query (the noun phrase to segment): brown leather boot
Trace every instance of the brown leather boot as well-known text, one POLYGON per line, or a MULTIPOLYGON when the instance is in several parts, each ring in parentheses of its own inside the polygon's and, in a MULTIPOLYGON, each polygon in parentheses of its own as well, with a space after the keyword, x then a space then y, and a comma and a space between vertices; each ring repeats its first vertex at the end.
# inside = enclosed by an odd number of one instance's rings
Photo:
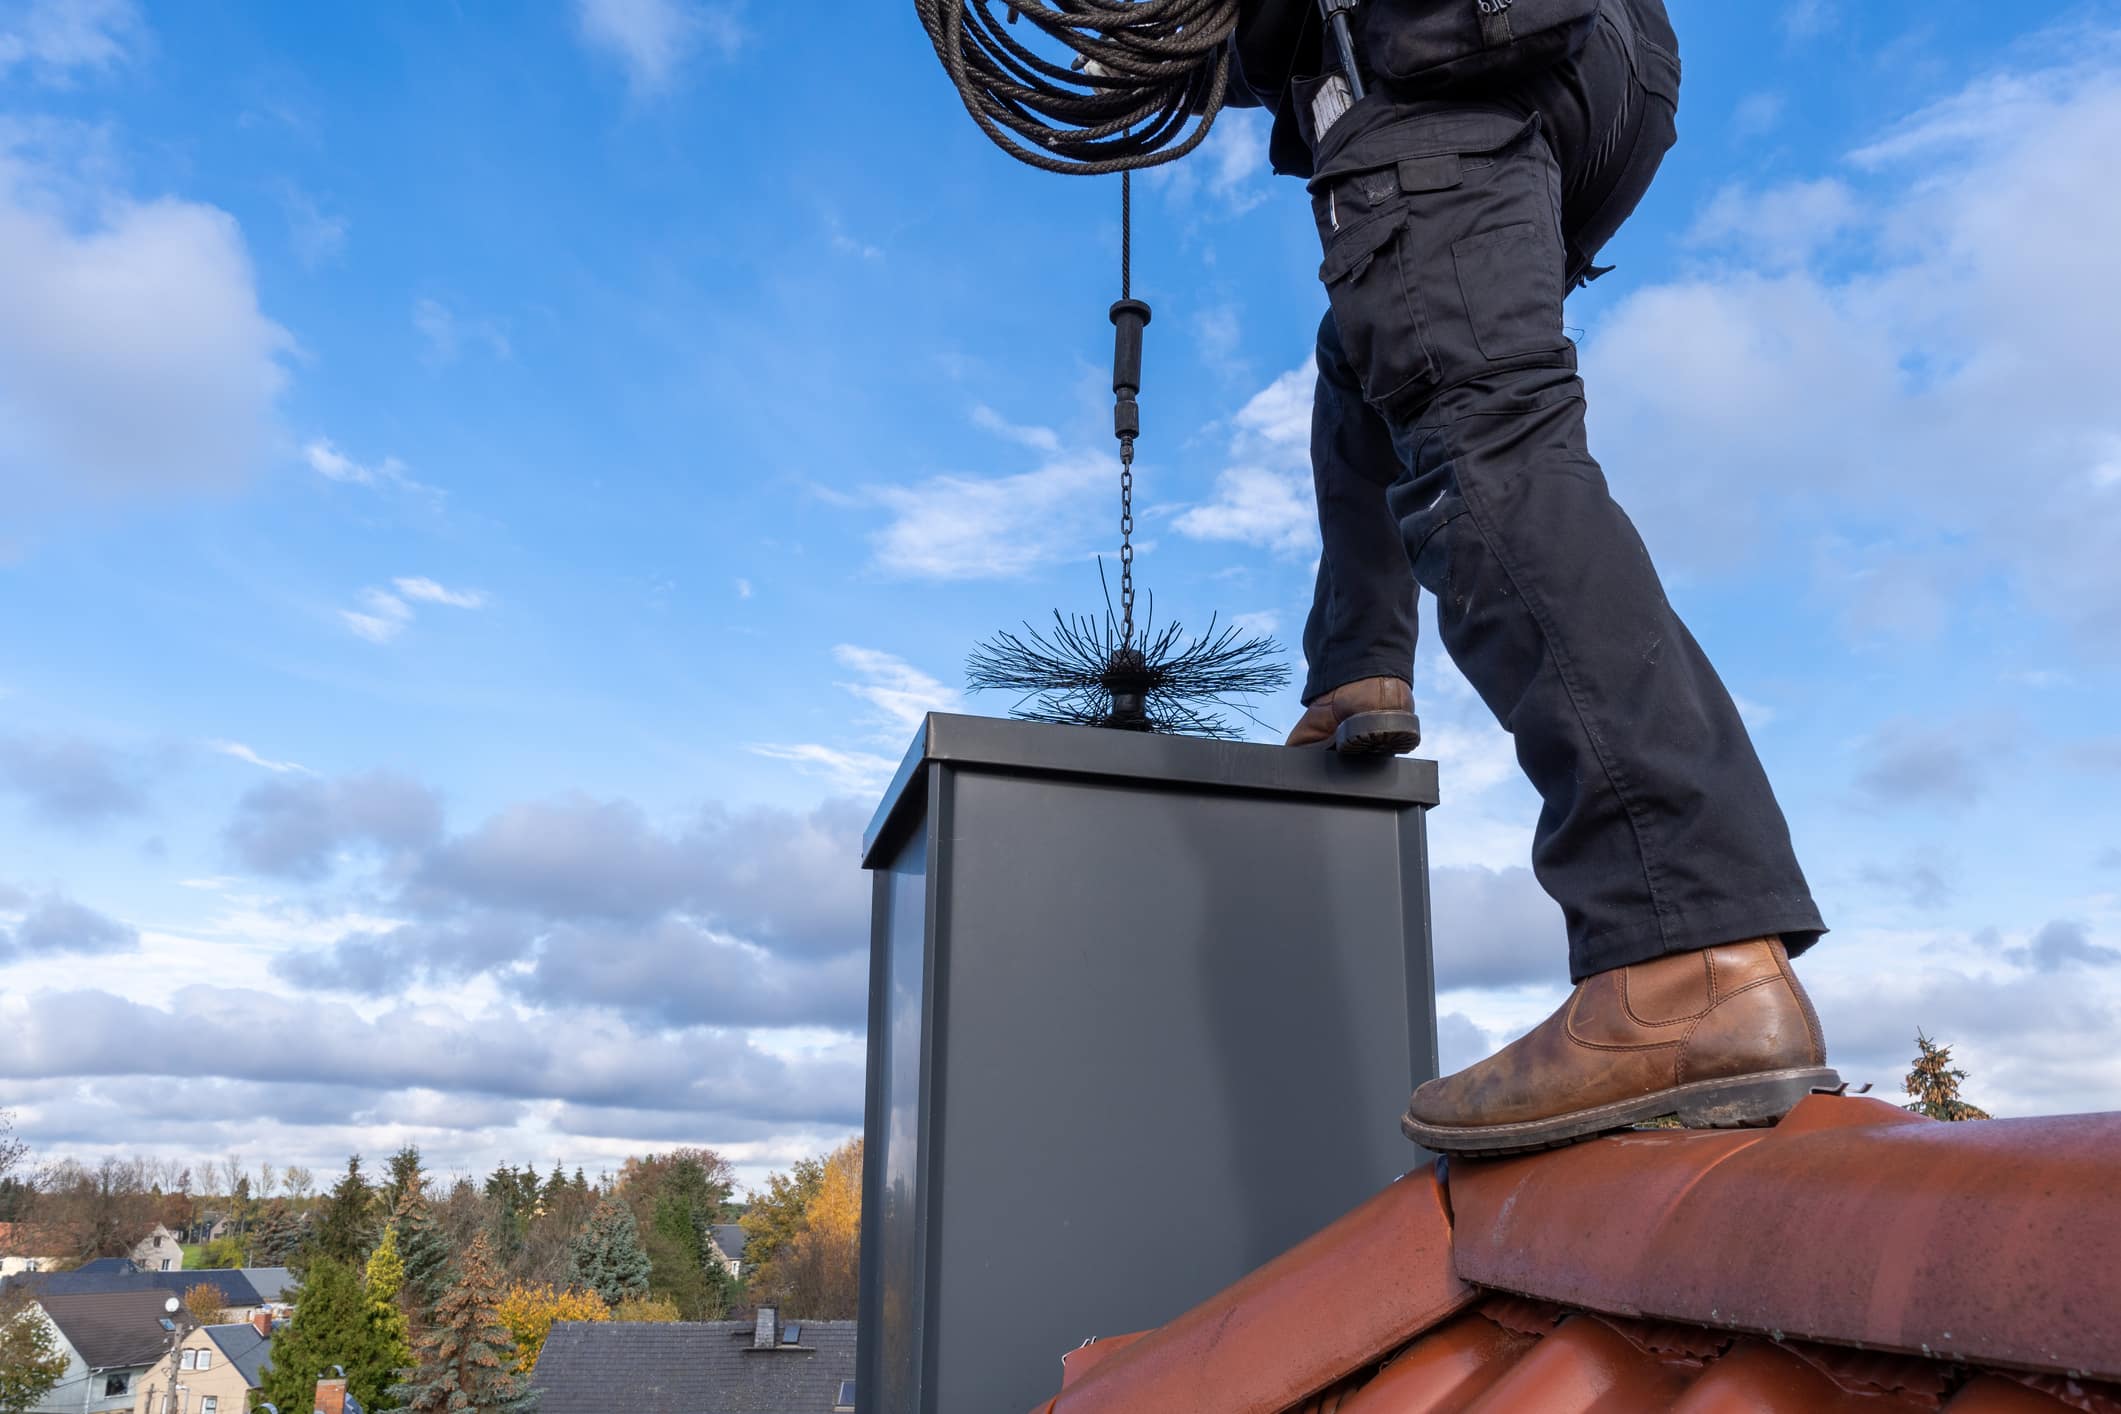
POLYGON ((1409 1138, 1435 1151, 1462 1154, 1499 1154, 1546 1148, 1658 1117, 1675 1114, 1684 1126, 1725 1128, 1771 1124, 1812 1091, 1840 1087, 1839 1074, 1825 1066, 1824 1043, 1815 1010, 1795 977, 1779 937, 1771 937, 1667 956, 1586 978, 1558 1012, 1499 1053, 1454 1075, 1430 1081, 1415 1091, 1401 1127, 1409 1138))
POLYGON ((1333 750, 1350 755, 1401 754, 1415 749, 1420 741, 1420 723, 1413 710, 1411 685, 1397 677, 1371 677, 1344 684, 1313 700, 1284 744, 1293 747, 1326 744, 1333 750))

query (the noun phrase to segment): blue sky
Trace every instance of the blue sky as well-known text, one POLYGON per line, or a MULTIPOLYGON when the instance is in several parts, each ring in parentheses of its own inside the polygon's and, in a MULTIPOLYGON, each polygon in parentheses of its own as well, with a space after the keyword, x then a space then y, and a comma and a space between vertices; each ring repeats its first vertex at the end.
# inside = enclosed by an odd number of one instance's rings
MULTIPOLYGON (((613 0, 534 6, 292 5, 0 2, 0 1078, 0 1101, 43 1152, 221 1155, 323 1165, 413 1139, 444 1166, 609 1162, 650 1145, 715 1144, 752 1180, 859 1127, 865 895, 853 841, 921 711, 956 706, 964 651, 996 627, 1096 600, 1095 556, 1114 539, 1105 305, 1116 295, 1117 183, 1044 176, 996 154, 960 110, 908 5, 808 7, 613 0)), ((1694 628, 1742 701, 1834 930, 1808 968, 1843 1070, 1894 1089, 1918 1024, 1958 1045, 1979 1102, 2012 1113, 2121 1107, 2120 809, 2121 401, 2113 397, 2121 15, 2113 6, 1672 2, 1687 64, 1679 149, 1609 257, 1620 270, 1574 302, 1598 452, 1694 628)), ((1177 618, 1238 615, 1294 646, 1316 557, 1304 446, 1317 250, 1299 185, 1268 176, 1258 115, 1229 114, 1205 149, 1137 191, 1136 292, 1154 303, 1143 398, 1140 577, 1177 618)), ((1440 655, 1424 654, 1417 681, 1447 804, 1432 817, 1446 1061, 1469 1061, 1550 1010, 1566 981, 1558 918, 1523 869, 1533 808, 1502 738, 1440 655)))

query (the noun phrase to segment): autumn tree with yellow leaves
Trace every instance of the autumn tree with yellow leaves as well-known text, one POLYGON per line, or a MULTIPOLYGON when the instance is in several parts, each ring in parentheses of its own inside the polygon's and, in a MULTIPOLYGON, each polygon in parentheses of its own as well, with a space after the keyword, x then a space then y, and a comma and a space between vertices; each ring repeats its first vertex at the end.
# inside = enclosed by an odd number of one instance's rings
POLYGON ((789 1317, 818 1320, 854 1318, 857 1304, 863 1156, 863 1141, 856 1137, 823 1159, 800 1162, 791 1175, 772 1174, 765 1195, 754 1194, 742 1221, 747 1231, 746 1268, 748 1296, 756 1303, 777 1305, 789 1317))
POLYGON ((595 1291, 577 1288, 557 1288, 548 1283, 517 1283, 510 1286, 496 1305, 496 1312, 516 1341, 518 1370, 531 1373, 553 1325, 563 1321, 609 1322, 612 1318, 611 1309, 595 1291))

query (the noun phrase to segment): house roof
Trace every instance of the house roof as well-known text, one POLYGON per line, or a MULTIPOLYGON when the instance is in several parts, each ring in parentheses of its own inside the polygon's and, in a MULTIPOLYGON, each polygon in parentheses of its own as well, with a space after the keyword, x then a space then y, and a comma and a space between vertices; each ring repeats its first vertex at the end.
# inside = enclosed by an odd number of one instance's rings
POLYGON ((747 1230, 739 1224, 717 1224, 712 1227, 712 1239, 722 1253, 732 1261, 741 1261, 748 1238, 747 1230))
POLYGON ((249 1386, 255 1389, 260 1383, 262 1367, 269 1361, 272 1337, 262 1334, 248 1322, 215 1324, 201 1328, 222 1352, 228 1362, 237 1368, 249 1386))
POLYGON ((162 1296, 170 1294, 182 1295, 199 1284, 212 1285, 221 1291, 224 1306, 247 1307, 263 1304, 254 1286, 240 1269, 202 1269, 167 1271, 141 1271, 129 1269, 91 1271, 85 1268, 62 1272, 19 1273, 0 1281, 0 1290, 24 1288, 38 1294, 85 1294, 150 1291, 162 1296))
POLYGON ((270 1303, 285 1299, 284 1293, 297 1283, 293 1273, 287 1267, 247 1267, 238 1269, 243 1277, 251 1284, 261 1302, 270 1303))
POLYGON ((150 1364, 167 1353, 173 1338, 171 1329, 163 1325, 167 1295, 159 1289, 69 1294, 39 1292, 36 1299, 73 1349, 91 1369, 129 1368, 150 1364))
POLYGON ((1033 1414, 1409 1414, 1416 1410, 1551 1411, 1588 1410, 1990 1411, 2120 1410, 2121 1346, 2121 1232, 2112 1195, 2121 1191, 2121 1115, 1937 1125, 1875 1100, 1815 1095, 1771 1131, 1638 1131, 1548 1153, 1418 1169, 1294 1249, 1156 1331, 1093 1342, 1064 1358, 1061 1393, 1033 1414))
POLYGON ((855 1378, 855 1321, 802 1321, 800 1347, 751 1350, 754 1324, 746 1320, 693 1323, 567 1322, 554 1325, 541 1352, 531 1383, 540 1391, 539 1414, 605 1414, 621 1408, 631 1414, 831 1414, 841 1382, 855 1378))

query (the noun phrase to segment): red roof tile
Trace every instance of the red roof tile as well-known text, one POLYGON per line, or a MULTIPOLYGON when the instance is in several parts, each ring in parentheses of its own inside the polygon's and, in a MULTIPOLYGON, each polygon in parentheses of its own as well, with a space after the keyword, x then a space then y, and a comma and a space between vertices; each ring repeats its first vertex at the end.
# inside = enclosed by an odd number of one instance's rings
POLYGON ((1706 1326, 1788 1335, 1991 1365, 2121 1376, 2121 1115, 1934 1125, 1876 1100, 1819 1096, 1806 1101, 1776 1129, 1718 1134, 1648 1131, 1522 1159, 1459 1165, 1449 1181, 1456 1218, 1455 1269, 1469 1281, 1614 1314, 1659 1316, 1706 1326))
POLYGON ((1447 1196, 1434 1172, 1417 1171, 1286 1254, 1159 1330, 1090 1344, 1065 1359, 1063 1393, 1033 1414, 1470 1414, 1672 1410, 1685 1414, 1879 1414, 1943 1410, 1950 1414, 2121 1414, 2121 1390, 2085 1377, 2121 1374, 2121 1116, 1935 1126, 1877 1101, 1814 1096, 1774 1130, 1727 1133, 1642 1131, 1536 1156, 1452 1165, 1447 1196))
POLYGON ((1048 1414, 1098 1414, 1122 1410, 1177 1414, 1275 1414, 1442 1321, 1477 1295, 1450 1271, 1451 1220, 1438 1179, 1430 1169, 1410 1173, 1333 1224, 1177 1319, 1109 1356, 1044 1407, 1048 1414), (1361 1301, 1347 1300, 1351 1272, 1363 1273, 1361 1301))

